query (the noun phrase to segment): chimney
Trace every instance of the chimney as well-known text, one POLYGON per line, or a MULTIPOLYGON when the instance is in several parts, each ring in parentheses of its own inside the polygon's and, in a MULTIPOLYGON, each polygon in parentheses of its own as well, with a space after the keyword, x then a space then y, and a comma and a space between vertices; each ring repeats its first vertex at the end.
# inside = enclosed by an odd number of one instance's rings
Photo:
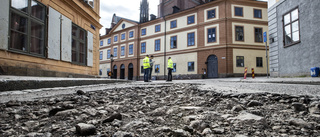
POLYGON ((150 20, 155 20, 156 18, 157 17, 153 14, 150 15, 150 20))
POLYGON ((180 10, 180 8, 176 6, 171 7, 173 8, 173 14, 176 13, 178 13, 180 10))
POLYGON ((109 33, 111 29, 106 28, 105 31, 106 29, 106 34, 105 35, 109 34, 109 33))

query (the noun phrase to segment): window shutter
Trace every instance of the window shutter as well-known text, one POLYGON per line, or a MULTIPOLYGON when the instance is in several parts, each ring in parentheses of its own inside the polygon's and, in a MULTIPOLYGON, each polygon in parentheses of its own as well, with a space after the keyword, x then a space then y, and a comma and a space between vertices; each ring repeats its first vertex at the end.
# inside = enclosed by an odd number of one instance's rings
POLYGON ((72 23, 70 19, 62 15, 62 20, 61 41, 62 45, 61 43, 61 60, 69 62, 71 62, 71 58, 72 54, 71 55, 72 39, 71 41, 72 37, 72 23))
POLYGON ((2 49, 7 50, 8 48, 8 38, 9 32, 8 34, 9 22, 9 9, 10 5, 9 4, 9 0, 3 0, 5 1, 1 1, 0 8, 0 28, 3 28, 1 29, 0 30, 0 49, 2 49))
POLYGON ((49 8, 49 12, 48 29, 48 58, 58 60, 60 60, 60 29, 60 20, 61 14, 57 11, 50 7, 49 8))
POLYGON ((87 50, 88 48, 87 55, 87 65, 89 66, 93 66, 93 35, 92 33, 88 31, 87 34, 87 50))

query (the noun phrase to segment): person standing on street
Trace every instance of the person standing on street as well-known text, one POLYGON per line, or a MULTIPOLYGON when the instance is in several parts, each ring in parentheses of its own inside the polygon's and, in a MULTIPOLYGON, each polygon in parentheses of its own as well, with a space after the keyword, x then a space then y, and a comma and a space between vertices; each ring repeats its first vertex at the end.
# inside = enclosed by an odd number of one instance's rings
POLYGON ((149 80, 150 81, 152 77, 153 65, 154 64, 153 57, 155 56, 151 55, 149 60, 150 64, 149 77, 148 76, 149 80))
POLYGON ((144 82, 149 82, 149 78, 148 77, 150 68, 150 64, 149 55, 145 55, 147 56, 143 59, 144 75, 144 82))
POLYGON ((168 60, 168 67, 167 65, 168 72, 168 76, 167 81, 172 81, 172 73, 173 67, 173 63, 171 59, 171 57, 169 57, 168 60))

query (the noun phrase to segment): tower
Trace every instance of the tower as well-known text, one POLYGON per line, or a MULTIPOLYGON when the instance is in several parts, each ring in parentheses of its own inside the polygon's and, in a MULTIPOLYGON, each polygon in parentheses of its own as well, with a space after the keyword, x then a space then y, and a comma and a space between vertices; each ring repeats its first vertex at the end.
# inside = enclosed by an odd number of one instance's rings
POLYGON ((147 0, 142 0, 141 4, 140 5, 140 23, 143 23, 148 21, 149 19, 149 4, 147 0))

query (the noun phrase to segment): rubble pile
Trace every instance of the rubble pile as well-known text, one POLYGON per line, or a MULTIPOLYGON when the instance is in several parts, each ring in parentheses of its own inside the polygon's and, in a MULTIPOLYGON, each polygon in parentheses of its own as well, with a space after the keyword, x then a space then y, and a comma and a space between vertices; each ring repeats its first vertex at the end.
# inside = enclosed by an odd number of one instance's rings
POLYGON ((320 99, 317 97, 301 95, 293 95, 270 93, 222 93, 206 90, 198 90, 197 85, 189 84, 171 84, 173 85, 151 86, 145 86, 126 88, 109 89, 103 91, 89 92, 77 91, 73 94, 20 102, 16 101, 11 101, 6 103, 0 104, 0 132, 1 136, 44 136, 48 137, 53 136, 74 136, 127 137, 162 137, 171 136, 175 137, 204 136, 236 136, 240 137, 251 136, 320 136, 320 99))

